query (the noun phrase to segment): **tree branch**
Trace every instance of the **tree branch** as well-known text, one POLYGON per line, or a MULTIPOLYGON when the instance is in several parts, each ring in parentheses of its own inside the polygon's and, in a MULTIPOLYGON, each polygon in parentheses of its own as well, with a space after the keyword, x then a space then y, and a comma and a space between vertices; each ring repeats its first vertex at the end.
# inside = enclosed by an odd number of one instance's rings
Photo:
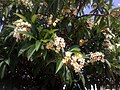
POLYGON ((81 16, 76 17, 79 18, 80 18, 88 16, 107 16, 109 14, 85 14, 81 16))

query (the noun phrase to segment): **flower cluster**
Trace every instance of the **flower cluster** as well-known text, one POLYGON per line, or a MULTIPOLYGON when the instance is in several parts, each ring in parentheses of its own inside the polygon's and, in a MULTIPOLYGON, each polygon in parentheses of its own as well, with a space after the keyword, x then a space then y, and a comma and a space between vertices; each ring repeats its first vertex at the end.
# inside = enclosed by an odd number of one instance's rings
POLYGON ((61 37, 56 37, 55 39, 47 43, 46 48, 48 49, 55 50, 55 52, 58 52, 56 53, 61 52, 59 51, 63 48, 65 48, 65 42, 63 38, 61 37))
POLYGON ((49 19, 48 17, 48 23, 49 25, 53 25, 55 28, 56 24, 60 21, 57 17, 55 21, 51 20, 53 19, 53 15, 50 15, 49 19))
POLYGON ((105 39, 103 45, 103 46, 105 49, 110 51, 111 50, 115 47, 114 46, 111 42, 110 40, 105 39))
POLYGON ((82 55, 78 53, 72 54, 72 52, 68 52, 70 51, 66 52, 65 51, 65 56, 63 60, 61 61, 66 64, 69 63, 71 63, 69 64, 73 66, 74 70, 76 73, 80 72, 80 70, 84 67, 85 61, 85 60, 82 55))
POLYGON ((110 39, 115 38, 115 36, 109 28, 106 28, 106 29, 102 31, 106 39, 110 39))
POLYGON ((81 46, 83 46, 87 44, 88 40, 80 39, 79 44, 81 46))
POLYGON ((94 20, 90 19, 88 20, 87 21, 87 28, 92 29, 92 28, 94 24, 94 20))
POLYGON ((29 8, 33 7, 33 5, 32 0, 19 0, 19 2, 20 2, 24 5, 29 8))
POLYGON ((110 40, 113 38, 115 38, 115 36, 109 28, 106 28, 106 29, 102 31, 104 36, 105 36, 105 39, 103 44, 104 48, 108 50, 112 50, 114 48, 114 44, 113 46, 110 40))
POLYGON ((13 37, 17 38, 16 39, 16 41, 25 39, 27 36, 25 34, 21 34, 20 31, 22 31, 29 32, 31 27, 31 26, 32 25, 27 22, 25 22, 21 19, 18 20, 13 23, 15 26, 16 26, 14 30, 13 37))
POLYGON ((102 52, 98 52, 92 53, 91 51, 90 56, 90 62, 92 63, 98 61, 102 61, 103 63, 105 59, 104 58, 104 54, 102 52))

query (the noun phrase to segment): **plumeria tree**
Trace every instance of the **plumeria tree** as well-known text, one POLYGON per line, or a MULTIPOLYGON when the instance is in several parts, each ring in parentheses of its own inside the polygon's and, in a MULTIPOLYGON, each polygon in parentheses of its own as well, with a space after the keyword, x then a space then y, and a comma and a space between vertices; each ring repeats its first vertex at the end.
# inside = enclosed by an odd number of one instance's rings
POLYGON ((82 90, 96 88, 99 90, 101 87, 108 88, 114 88, 118 89, 120 82, 120 33, 120 25, 119 14, 120 8, 112 8, 113 5, 112 0, 0 0, 0 25, 1 29, 0 36, 0 88, 5 90, 7 89, 11 90, 15 88, 19 90, 32 90, 30 89, 39 90, 82 90), (90 13, 86 14, 86 8, 90 9, 90 13))

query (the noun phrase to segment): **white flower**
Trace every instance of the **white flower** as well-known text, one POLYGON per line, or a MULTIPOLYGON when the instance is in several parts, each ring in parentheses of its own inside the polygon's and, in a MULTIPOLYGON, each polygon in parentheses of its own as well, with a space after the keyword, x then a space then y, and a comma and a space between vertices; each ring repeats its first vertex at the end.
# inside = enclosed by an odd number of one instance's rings
POLYGON ((77 60, 81 63, 79 64, 84 64, 85 63, 85 59, 84 58, 80 58, 77 60))
POLYGON ((54 22, 55 22, 57 23, 61 20, 57 18, 54 22))
POLYGON ((59 41, 57 40, 55 40, 54 45, 57 46, 59 45, 59 41))
POLYGON ((60 42, 61 38, 62 37, 57 37, 54 39, 60 42))
POLYGON ((80 67, 80 66, 76 61, 72 61, 71 64, 73 66, 74 70, 77 74, 78 71, 79 73, 82 67, 80 67))
POLYGON ((52 49, 54 44, 54 43, 55 42, 51 41, 47 43, 46 48, 48 49, 52 49))
POLYGON ((48 24, 51 25, 53 21, 52 20, 53 16, 52 13, 48 19, 48 24))
POLYGON ((53 26, 55 27, 56 26, 56 22, 53 22, 53 26))
POLYGON ((104 56, 105 56, 102 52, 98 52, 92 53, 91 51, 90 56, 91 54, 90 58, 92 62, 99 61, 103 61, 104 60, 104 56))
POLYGON ((58 51, 60 51, 61 47, 59 46, 57 46, 56 49, 58 51))
POLYGON ((66 54, 64 55, 68 56, 71 56, 72 53, 68 51, 64 53, 66 54))
POLYGON ((72 56, 72 60, 75 61, 77 61, 78 57, 74 56, 72 56))
POLYGON ((67 59, 63 59, 62 61, 63 63, 67 63, 68 60, 67 59))
POLYGON ((27 31, 27 27, 26 29, 25 27, 20 30, 22 31, 27 31))
POLYGON ((64 43, 60 43, 60 46, 64 48, 65 47, 65 43, 63 42, 64 43))
POLYGON ((23 23, 28 27, 32 27, 30 26, 32 25, 27 22, 23 23))
POLYGON ((15 26, 16 26, 14 30, 13 37, 17 38, 16 39, 16 41, 21 40, 27 37, 25 34, 21 34, 20 31, 23 31, 28 32, 30 29, 31 25, 27 22, 25 22, 21 19, 18 20, 13 23, 15 26))
POLYGON ((21 19, 18 20, 14 22, 17 23, 23 22, 23 20, 21 19))
POLYGON ((82 68, 76 67, 74 69, 75 73, 79 73, 81 69, 82 68))
POLYGON ((16 26, 19 27, 20 27, 21 24, 20 23, 16 23, 16 26))
POLYGON ((59 41, 64 42, 64 39, 62 38, 59 39, 61 40, 59 41))
POLYGON ((26 24, 23 22, 21 22, 21 26, 24 26, 26 24))
POLYGON ((58 53, 59 53, 61 49, 65 47, 65 42, 61 42, 61 40, 65 40, 63 38, 56 36, 58 37, 54 38, 53 42, 52 40, 52 46, 51 44, 52 48, 51 49, 50 45, 47 45, 50 43, 47 43, 46 48, 49 49, 53 50, 58 53))
POLYGON ((75 73, 77 73, 80 72, 80 70, 84 67, 84 64, 85 64, 85 59, 82 56, 81 54, 77 53, 76 54, 72 55, 72 52, 69 51, 65 52, 65 56, 62 62, 65 63, 67 62, 70 63, 71 66, 73 66, 73 69, 74 69, 75 73), (69 62, 68 61, 69 61, 69 62))
POLYGON ((111 50, 115 49, 114 48, 114 45, 110 44, 112 45, 108 45, 108 49, 111 50))
POLYGON ((53 15, 51 13, 49 18, 52 19, 53 17, 53 15))
POLYGON ((83 56, 81 54, 77 53, 74 55, 79 58, 82 58, 83 56))
POLYGON ((112 39, 112 35, 108 34, 105 35, 106 39, 112 39))
POLYGON ((31 8, 33 5, 32 0, 20 0, 18 1, 23 3, 22 4, 29 8, 31 8))
POLYGON ((48 24, 51 25, 52 24, 52 20, 48 20, 48 24))
POLYGON ((117 48, 120 47, 120 43, 116 43, 117 48))

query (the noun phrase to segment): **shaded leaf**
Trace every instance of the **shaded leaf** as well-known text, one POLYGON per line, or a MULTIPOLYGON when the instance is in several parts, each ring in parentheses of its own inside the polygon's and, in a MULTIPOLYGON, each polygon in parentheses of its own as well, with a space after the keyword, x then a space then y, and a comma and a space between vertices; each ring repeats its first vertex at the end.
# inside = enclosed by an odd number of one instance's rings
POLYGON ((2 64, 1 68, 0 69, 0 77, 2 80, 5 74, 6 66, 6 65, 7 64, 2 64))
POLYGON ((73 45, 70 49, 71 52, 75 52, 73 51, 79 52, 80 50, 79 46, 77 45, 73 45))
POLYGON ((35 44, 35 48, 37 52, 39 48, 41 44, 41 43, 38 39, 35 44))
POLYGON ((108 64, 109 68, 111 68, 111 65, 109 61, 107 60, 104 61, 108 64))
POLYGON ((57 61, 56 73, 61 69, 64 63, 61 61, 57 61))
POLYGON ((36 23, 35 22, 37 18, 37 15, 33 15, 31 19, 32 23, 36 23))
POLYGON ((8 59, 6 59, 5 62, 8 66, 10 63, 10 58, 8 59))
POLYGON ((43 58, 45 61, 47 54, 47 50, 45 50, 41 53, 43 54, 43 58))
POLYGON ((16 13, 16 15, 25 21, 27 21, 26 17, 23 16, 23 15, 16 13))
POLYGON ((27 43, 19 50, 18 55, 19 56, 23 53, 28 49, 30 48, 31 44, 29 43, 27 43))
POLYGON ((35 45, 34 44, 32 45, 31 46, 27 52, 28 61, 30 58, 31 58, 34 53, 36 49, 35 50, 35 45))

